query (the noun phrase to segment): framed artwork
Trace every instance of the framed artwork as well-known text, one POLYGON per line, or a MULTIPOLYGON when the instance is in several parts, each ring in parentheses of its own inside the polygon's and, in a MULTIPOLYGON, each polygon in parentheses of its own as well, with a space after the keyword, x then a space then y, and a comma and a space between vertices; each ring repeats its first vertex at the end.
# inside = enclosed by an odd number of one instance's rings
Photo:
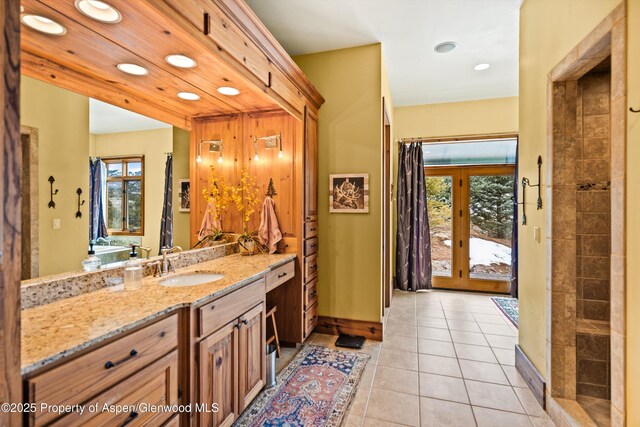
POLYGON ((329 176, 330 182, 329 194, 330 192, 329 208, 332 213, 369 213, 369 174, 332 174, 329 176))
POLYGON ((190 179, 180 179, 179 181, 180 191, 179 195, 180 197, 180 201, 179 212, 190 212, 190 179))

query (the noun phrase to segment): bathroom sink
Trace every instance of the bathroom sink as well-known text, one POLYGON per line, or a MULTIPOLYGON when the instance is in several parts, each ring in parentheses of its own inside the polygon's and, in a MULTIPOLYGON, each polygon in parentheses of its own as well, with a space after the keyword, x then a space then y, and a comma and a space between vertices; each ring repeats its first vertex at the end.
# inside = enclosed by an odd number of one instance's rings
POLYGON ((179 287, 194 286, 214 282, 220 280, 224 278, 224 274, 207 273, 194 273, 190 274, 186 274, 168 278, 160 280, 159 283, 161 286, 170 287, 179 287))

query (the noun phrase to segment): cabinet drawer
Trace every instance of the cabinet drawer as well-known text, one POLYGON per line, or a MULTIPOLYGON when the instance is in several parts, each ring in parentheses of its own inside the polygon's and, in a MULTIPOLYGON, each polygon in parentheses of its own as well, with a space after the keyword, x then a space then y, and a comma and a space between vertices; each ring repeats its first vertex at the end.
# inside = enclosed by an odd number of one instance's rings
POLYGON ((58 427, 93 426, 122 426, 126 424, 135 425, 159 425, 171 417, 174 413, 155 410, 149 406, 154 405, 178 405, 178 351, 173 352, 121 382, 114 387, 84 403, 85 409, 92 405, 97 405, 101 409, 96 412, 91 412, 87 409, 81 414, 77 412, 71 413, 57 420, 51 425, 58 427), (138 410, 134 410, 118 413, 114 411, 101 411, 105 404, 131 407, 136 406, 138 410))
POLYGON ((198 309, 198 333, 200 337, 205 336, 217 330, 253 307, 263 299, 265 295, 265 279, 262 278, 242 288, 203 306, 198 309))
POLYGON ((294 277, 295 273, 295 268, 294 263, 295 262, 291 261, 269 272, 266 276, 266 293, 278 286, 294 277))
POLYGON ((318 239, 319 238, 315 237, 310 239, 305 240, 305 256, 308 256, 313 254, 317 252, 318 250, 318 239))
MULTIPOLYGON (((56 405, 81 404, 91 397, 123 380, 177 347, 178 341, 178 315, 174 314, 143 329, 137 331, 37 376, 28 381, 29 399, 30 403, 56 405)), ((34 425, 42 425, 48 423, 57 416, 51 412, 35 413, 34 425)))
POLYGON ((305 272, 304 282, 307 283, 313 278, 317 277, 317 267, 318 269, 317 263, 318 253, 305 257, 304 262, 304 274, 305 272))
POLYGON ((305 239, 306 239, 317 236, 318 232, 318 223, 316 222, 309 222, 305 223, 305 239))
POLYGON ((312 333, 318 322, 317 303, 308 309, 305 313, 305 337, 307 337, 312 333))
POLYGON ((305 286, 305 300, 304 305, 305 309, 310 307, 317 303, 318 299, 317 288, 317 278, 308 283, 305 286))
POLYGON ((165 427, 179 427, 180 425, 180 417, 179 415, 175 415, 168 421, 162 426, 165 427))

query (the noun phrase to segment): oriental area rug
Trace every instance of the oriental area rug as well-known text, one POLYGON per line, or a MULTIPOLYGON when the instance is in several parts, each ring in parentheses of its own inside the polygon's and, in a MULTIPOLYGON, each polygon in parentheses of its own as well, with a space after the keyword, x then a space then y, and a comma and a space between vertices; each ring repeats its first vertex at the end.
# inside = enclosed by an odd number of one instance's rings
POLYGON ((242 427, 275 426, 291 426, 337 427, 339 426, 353 396, 364 368, 370 356, 366 354, 332 349, 320 346, 308 345, 303 348, 289 365, 279 373, 276 387, 265 390, 258 396, 250 407, 245 411, 234 425, 242 427))

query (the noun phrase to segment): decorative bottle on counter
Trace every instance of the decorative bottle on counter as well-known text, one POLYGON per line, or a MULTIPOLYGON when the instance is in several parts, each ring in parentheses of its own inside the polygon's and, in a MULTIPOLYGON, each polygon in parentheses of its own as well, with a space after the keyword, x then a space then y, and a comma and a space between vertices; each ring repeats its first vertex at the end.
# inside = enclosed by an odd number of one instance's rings
POLYGON ((93 248, 93 243, 90 243, 90 249, 88 252, 88 257, 82 261, 83 270, 88 272, 91 271, 95 271, 99 269, 101 265, 101 259, 95 256, 95 252, 93 248))
POLYGON ((141 262, 137 257, 136 249, 136 245, 132 245, 132 250, 130 254, 130 258, 125 265, 124 270, 124 282, 125 290, 138 289, 142 287, 143 279, 143 271, 142 267, 141 262))

